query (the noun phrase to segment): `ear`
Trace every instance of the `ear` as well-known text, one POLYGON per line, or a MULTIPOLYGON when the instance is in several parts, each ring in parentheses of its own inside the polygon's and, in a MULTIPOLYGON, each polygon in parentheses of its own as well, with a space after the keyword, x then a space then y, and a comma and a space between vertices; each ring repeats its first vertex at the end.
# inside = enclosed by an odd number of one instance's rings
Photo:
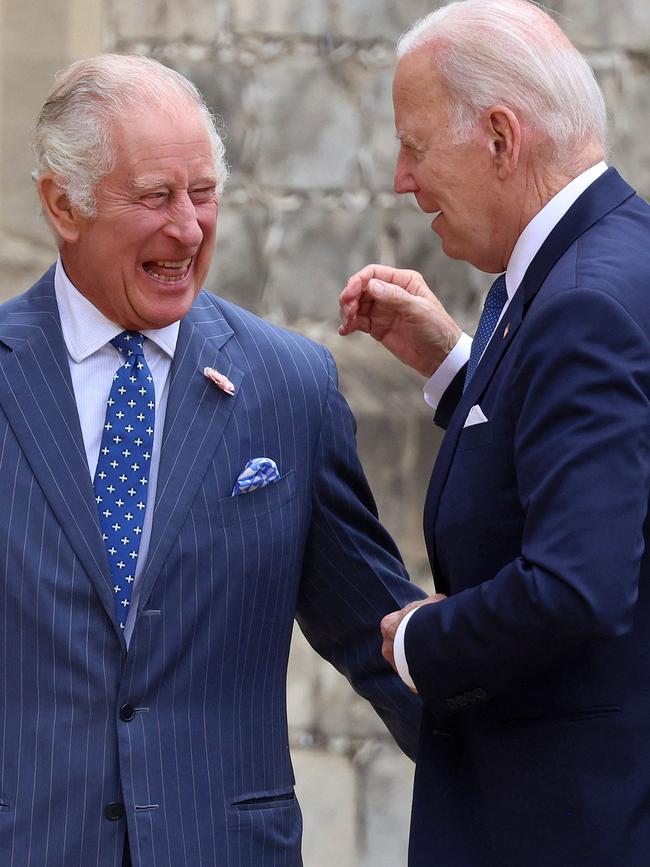
POLYGON ((504 180, 515 171, 518 166, 521 148, 522 138, 521 126, 517 117, 513 111, 506 107, 499 106, 489 109, 486 118, 487 132, 494 164, 499 179, 504 180))
POLYGON ((80 214, 71 204, 66 193, 61 188, 50 172, 46 172, 37 181, 37 187, 44 213, 57 236, 65 243, 71 243, 78 240, 80 214))

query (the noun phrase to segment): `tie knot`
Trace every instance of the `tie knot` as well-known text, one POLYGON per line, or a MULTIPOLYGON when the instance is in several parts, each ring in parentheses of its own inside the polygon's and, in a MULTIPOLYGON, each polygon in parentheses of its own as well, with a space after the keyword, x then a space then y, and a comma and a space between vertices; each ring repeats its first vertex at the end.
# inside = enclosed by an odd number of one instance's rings
POLYGON ((112 345, 116 347, 121 353, 128 358, 144 354, 143 347, 144 337, 140 332, 134 331, 123 331, 111 340, 112 345))

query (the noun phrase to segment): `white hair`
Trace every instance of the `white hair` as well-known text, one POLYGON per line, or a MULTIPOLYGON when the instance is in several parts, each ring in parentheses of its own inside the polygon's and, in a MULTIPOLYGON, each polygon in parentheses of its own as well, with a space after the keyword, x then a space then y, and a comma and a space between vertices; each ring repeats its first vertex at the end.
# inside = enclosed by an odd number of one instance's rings
POLYGON ((56 81, 42 108, 33 133, 33 147, 36 166, 32 176, 36 180, 49 171, 67 195, 71 204, 87 217, 95 217, 95 192, 98 182, 116 166, 116 154, 111 135, 112 125, 129 107, 155 105, 172 111, 182 105, 194 105, 203 119, 211 142, 217 181, 217 193, 220 198, 228 175, 224 145, 215 119, 196 87, 179 73, 150 58, 134 55, 105 54, 76 62, 56 76, 56 81))
POLYGON ((466 140, 483 111, 494 105, 503 105, 514 111, 527 126, 541 133, 554 147, 554 157, 558 165, 568 170, 579 170, 581 151, 595 141, 605 153, 607 117, 604 98, 589 64, 552 19, 540 6, 528 0, 462 0, 444 6, 421 19, 402 36, 397 45, 398 58, 425 45, 432 49, 436 69, 449 92, 452 128, 456 141, 466 140))

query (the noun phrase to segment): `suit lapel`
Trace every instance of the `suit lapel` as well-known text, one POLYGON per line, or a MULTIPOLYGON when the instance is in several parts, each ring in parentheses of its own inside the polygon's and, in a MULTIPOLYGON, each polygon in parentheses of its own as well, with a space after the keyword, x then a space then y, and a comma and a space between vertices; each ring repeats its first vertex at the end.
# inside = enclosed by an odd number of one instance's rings
MULTIPOLYGON (((425 538, 429 559, 438 583, 440 572, 436 567, 435 550, 435 525, 440 497, 447 479, 462 430, 469 411, 486 388, 521 324, 523 315, 522 294, 516 292, 483 355, 469 386, 462 396, 451 418, 434 465, 425 503, 424 518, 425 538)), ((445 591, 437 582, 436 588, 445 591)))
POLYGON ((468 412, 484 392, 518 329, 530 304, 553 267, 566 250, 588 229, 634 194, 634 190, 626 184, 614 169, 607 169, 579 198, 555 227, 534 258, 494 334, 467 390, 462 396, 452 416, 434 466, 425 504, 424 521, 425 538, 429 557, 434 573, 438 573, 435 550, 435 527, 440 499, 468 412))
POLYGON ((234 333, 209 295, 202 293, 188 315, 182 320, 171 372, 170 388, 166 412, 150 545, 140 591, 139 611, 144 607, 163 565, 169 549, 185 521, 200 484, 222 438, 225 427, 239 398, 239 392, 244 373, 233 365, 225 348, 234 333), (234 396, 228 396, 202 374, 206 366, 216 368, 230 379, 236 390, 234 396))
POLYGON ((99 527, 96 507, 70 375, 66 349, 61 329, 53 286, 53 270, 28 293, 22 308, 16 307, 0 326, 0 341, 9 349, 0 356, 0 404, 40 486, 54 514, 95 588, 110 618, 114 621, 114 608, 112 582, 99 527))

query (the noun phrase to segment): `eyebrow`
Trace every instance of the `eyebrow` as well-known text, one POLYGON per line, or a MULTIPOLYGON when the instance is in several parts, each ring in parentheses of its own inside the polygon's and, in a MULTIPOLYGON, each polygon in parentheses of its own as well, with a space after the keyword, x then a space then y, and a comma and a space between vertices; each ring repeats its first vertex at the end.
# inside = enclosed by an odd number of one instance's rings
POLYGON ((405 145, 410 147, 417 148, 420 146, 418 142, 414 137, 407 133, 401 132, 396 132, 395 137, 399 142, 405 145))
MULTIPOLYGON (((176 184, 170 182, 169 178, 161 175, 151 175, 149 176, 143 176, 138 178, 133 181, 132 188, 134 193, 139 194, 160 188, 174 187, 176 184)), ((199 178, 192 182, 190 186, 191 189, 206 187, 216 187, 217 183, 217 178, 213 175, 207 175, 199 178)))

